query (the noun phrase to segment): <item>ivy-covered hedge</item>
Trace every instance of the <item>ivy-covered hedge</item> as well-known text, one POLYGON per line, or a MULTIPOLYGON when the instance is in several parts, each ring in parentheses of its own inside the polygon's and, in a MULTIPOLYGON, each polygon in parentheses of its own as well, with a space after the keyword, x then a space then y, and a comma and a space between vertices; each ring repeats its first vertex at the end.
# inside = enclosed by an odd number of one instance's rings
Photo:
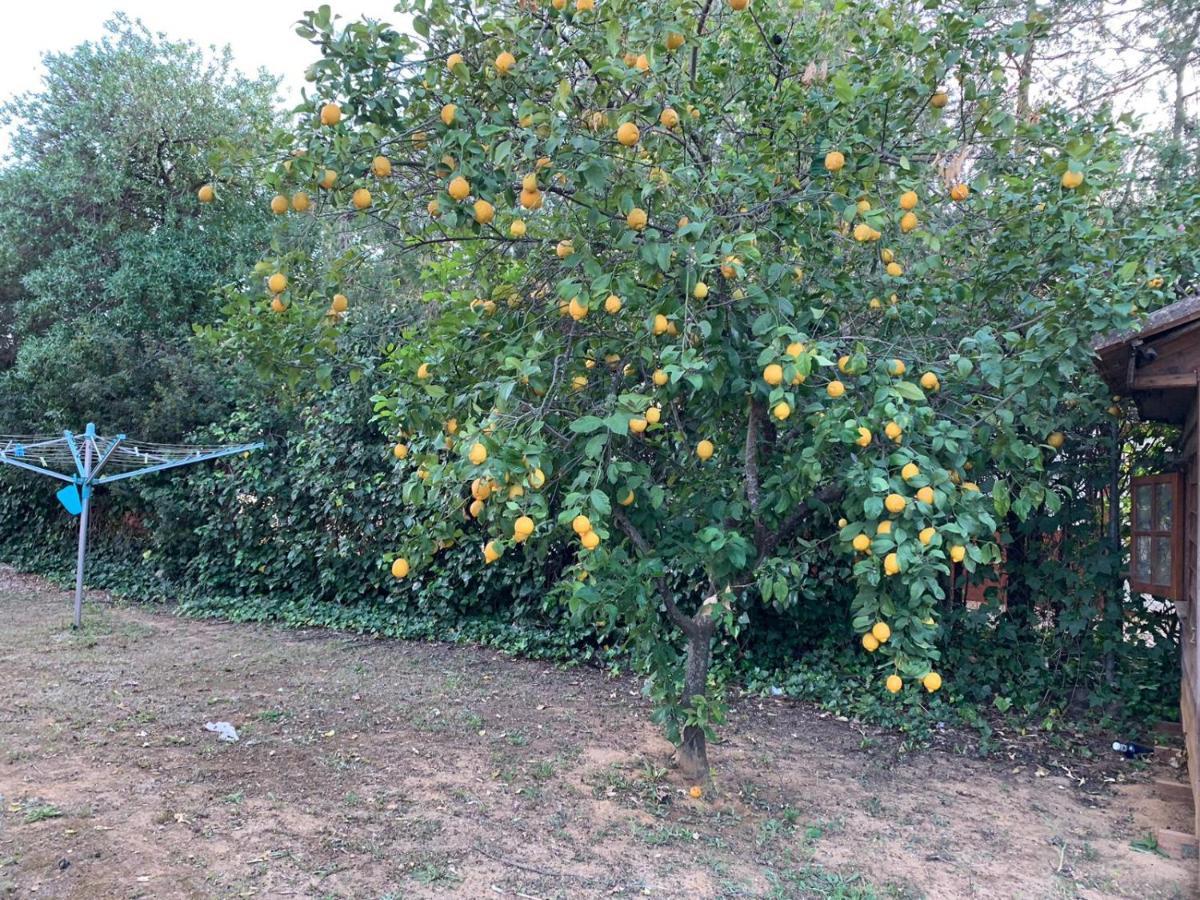
MULTIPOLYGON (((438 553, 437 563, 396 583, 385 560, 402 534, 424 526, 427 510, 405 506, 394 479, 394 462, 371 417, 366 387, 343 384, 324 393, 321 403, 284 411, 265 401, 196 439, 232 442, 266 437, 261 452, 124 483, 98 492, 93 509, 87 583, 133 599, 177 604, 182 614, 301 627, 324 627, 394 638, 476 642, 526 656, 641 670, 646 664, 636 635, 575 616, 552 588, 566 551, 535 558, 512 552, 494 566, 479 565, 479 546, 467 539, 438 553)), ((1127 605, 1123 625, 1136 639, 1117 643, 1114 627, 1096 616, 1096 586, 1108 582, 1112 564, 1094 537, 1080 536, 1063 549, 1075 558, 1075 568, 1028 562, 1024 574, 1039 595, 1055 595, 1055 621, 1048 627, 1013 613, 997 617, 994 610, 947 609, 944 653, 955 682, 942 696, 904 704, 879 699, 869 658, 857 651, 847 614, 849 592, 839 559, 831 555, 812 573, 806 600, 781 611, 760 602, 751 606, 737 635, 723 638, 715 653, 714 678, 750 689, 810 699, 840 713, 895 725, 920 736, 939 719, 956 718, 977 725, 986 738, 989 717, 1006 714, 1050 730, 1068 719, 1088 719, 1108 728, 1173 715, 1177 705, 1177 652, 1169 618, 1127 605)), ((0 470, 0 561, 71 583, 77 521, 59 507, 47 480, 0 470)), ((1046 520, 1030 527, 1049 533, 1057 524, 1046 520)))

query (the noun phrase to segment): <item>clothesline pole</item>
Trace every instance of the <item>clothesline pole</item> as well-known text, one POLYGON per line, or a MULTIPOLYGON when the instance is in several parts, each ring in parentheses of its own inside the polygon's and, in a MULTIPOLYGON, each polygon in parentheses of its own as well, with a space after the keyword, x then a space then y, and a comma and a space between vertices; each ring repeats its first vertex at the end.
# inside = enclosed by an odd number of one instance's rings
POLYGON ((77 558, 75 595, 74 602, 73 628, 77 629, 81 627, 84 584, 84 573, 91 492, 92 458, 95 433, 94 424, 89 423, 85 432, 83 454, 83 465, 81 491, 81 504, 77 558))

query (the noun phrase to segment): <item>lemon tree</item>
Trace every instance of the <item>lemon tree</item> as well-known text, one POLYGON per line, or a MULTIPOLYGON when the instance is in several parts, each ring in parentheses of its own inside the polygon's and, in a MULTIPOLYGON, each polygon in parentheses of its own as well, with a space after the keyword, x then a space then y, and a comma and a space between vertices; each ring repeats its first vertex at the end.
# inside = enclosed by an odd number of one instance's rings
POLYGON ((650 672, 649 686, 687 776, 707 778, 706 738, 722 713, 709 671, 713 644, 734 637, 755 604, 795 605, 823 574, 809 562, 832 547, 848 559, 857 595, 848 613, 878 668, 878 689, 912 699, 940 689, 937 612, 953 565, 970 570, 995 561, 998 520, 1060 503, 1047 478, 1064 404, 1105 404, 1088 382, 1090 336, 1125 324, 1156 295, 1142 243, 1121 240, 1105 194, 1122 152, 1120 134, 1103 118, 1078 122, 1048 107, 1018 121, 1001 63, 1027 46, 1036 21, 994 26, 969 3, 885 4, 586 0, 466 4, 429 0, 402 4, 412 31, 373 21, 340 25, 323 6, 298 28, 322 50, 298 127, 277 137, 278 162, 268 173, 282 221, 325 220, 343 236, 329 261, 277 237, 249 312, 259 334, 286 333, 310 352, 358 305, 383 301, 355 281, 359 266, 382 259, 415 272, 424 314, 388 342, 374 402, 405 501, 427 512, 420 526, 396 535, 390 566, 399 591, 417 585, 451 545, 474 541, 479 566, 559 567, 556 595, 603 633, 620 621, 650 672))

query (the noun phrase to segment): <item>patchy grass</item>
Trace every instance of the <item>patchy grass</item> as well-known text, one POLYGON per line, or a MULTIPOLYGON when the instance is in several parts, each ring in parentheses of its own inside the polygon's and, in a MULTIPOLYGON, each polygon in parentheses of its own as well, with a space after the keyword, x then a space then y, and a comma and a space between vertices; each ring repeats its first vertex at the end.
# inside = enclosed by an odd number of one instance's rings
POLYGON ((1179 828, 1142 782, 1175 774, 1152 762, 1106 772, 1115 785, 1068 759, 1074 778, 1055 778, 1057 760, 975 759, 934 750, 905 755, 897 738, 784 700, 736 699, 720 744, 712 747, 713 783, 697 800, 675 770, 636 681, 588 669, 565 670, 472 647, 378 641, 341 635, 192 621, 137 607, 88 606, 83 633, 70 632, 68 603, 41 582, 0 571, 0 657, 5 660, 0 709, 7 711, 0 779, 0 896, 98 900, 119 897, 301 896, 318 898, 533 897, 548 900, 622 897, 889 900, 1084 896, 1174 900, 1192 896, 1192 866, 1162 857, 1144 836, 1163 826, 1179 828), (224 745, 202 727, 214 718, 235 723, 243 740, 224 745))

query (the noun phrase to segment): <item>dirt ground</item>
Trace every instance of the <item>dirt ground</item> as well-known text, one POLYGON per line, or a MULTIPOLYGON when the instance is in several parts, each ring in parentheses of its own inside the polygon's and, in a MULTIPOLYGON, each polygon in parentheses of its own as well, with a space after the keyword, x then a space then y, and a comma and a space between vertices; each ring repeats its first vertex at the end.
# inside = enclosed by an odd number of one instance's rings
POLYGON ((1133 847, 1161 825, 1187 830, 1188 810, 1155 798, 1150 778, 1180 776, 1164 764, 1147 767, 1109 758, 1088 770, 1033 749, 980 759, 935 750, 901 754, 895 738, 786 701, 740 700, 710 757, 717 770, 715 790, 695 801, 669 766, 670 748, 650 722, 636 682, 585 669, 563 669, 471 647, 380 641, 334 634, 184 620, 151 608, 92 603, 80 633, 70 631, 68 596, 38 580, 0 568, 0 897, 83 898, 168 897, 538 898, 661 897, 1015 898, 1194 897, 1193 867, 1133 847), (240 743, 222 743, 202 726, 223 719, 239 728, 240 743))

